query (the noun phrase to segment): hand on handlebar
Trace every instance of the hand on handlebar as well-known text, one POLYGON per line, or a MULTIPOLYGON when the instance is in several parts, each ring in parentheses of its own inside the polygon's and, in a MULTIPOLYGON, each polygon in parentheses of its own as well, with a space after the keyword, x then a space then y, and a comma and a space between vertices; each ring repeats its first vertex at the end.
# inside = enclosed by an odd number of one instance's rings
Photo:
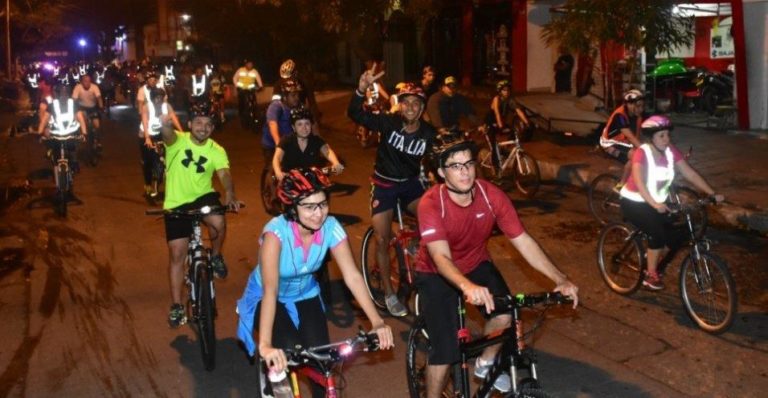
POLYGON ((390 349, 394 347, 394 340, 392 331, 390 326, 386 325, 382 320, 382 322, 374 325, 369 333, 374 333, 377 335, 379 344, 378 343, 378 348, 382 350, 390 349))
POLYGON ((485 306, 486 312, 490 314, 495 308, 493 297, 487 287, 476 285, 472 283, 465 284, 467 285, 462 284, 460 287, 467 303, 480 306, 485 306))
POLYGON ((288 364, 287 359, 283 350, 269 346, 259 347, 259 354, 263 359, 270 370, 276 372, 282 372, 286 370, 288 364))
POLYGON ((338 175, 342 173, 344 169, 344 165, 343 165, 339 163, 340 164, 338 164, 331 166, 331 173, 335 175, 338 175))
POLYGON ((714 193, 716 194, 714 194, 710 196, 712 201, 717 204, 722 203, 725 199, 724 195, 714 193))
POLYGON ((554 290, 555 291, 567 296, 573 300, 573 308, 575 309, 578 304, 578 287, 574 284, 568 280, 567 280, 557 285, 554 290))
POLYGON ((662 214, 666 213, 671 211, 668 206, 664 203, 656 203, 651 205, 656 211, 662 214))
POLYGON ((226 203, 227 208, 237 213, 240 209, 242 203, 236 199, 234 193, 226 193, 225 203, 226 203))

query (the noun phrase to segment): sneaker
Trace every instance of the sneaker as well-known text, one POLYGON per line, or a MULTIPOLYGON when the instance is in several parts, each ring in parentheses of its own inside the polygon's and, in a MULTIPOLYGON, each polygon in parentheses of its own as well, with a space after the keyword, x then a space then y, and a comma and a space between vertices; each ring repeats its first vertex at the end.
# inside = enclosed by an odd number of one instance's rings
POLYGON ((408 311, 402 303, 400 303, 396 295, 392 294, 387 296, 385 301, 387 309, 392 316, 398 317, 402 317, 408 315, 408 311))
POLYGON ((643 286, 644 286, 651 290, 660 290, 664 289, 664 285, 659 275, 657 274, 653 274, 647 273, 643 281, 643 286))
MULTIPOLYGON (((501 373, 494 382, 494 388, 500 392, 505 393, 511 390, 511 379, 509 375, 505 372, 501 373)), ((474 375, 479 378, 484 379, 487 375, 493 362, 484 360, 479 357, 476 359, 475 366, 474 375)))
POLYGON ((168 319, 169 324, 171 328, 177 328, 187 323, 187 319, 185 309, 183 305, 178 303, 176 304, 172 304, 170 308, 168 319))
POLYGON ((228 270, 221 254, 212 256, 211 261, 214 274, 215 277, 222 279, 226 278, 228 274, 228 270))
POLYGON ((144 185, 144 195, 148 197, 151 196, 151 195, 153 191, 152 186, 148 185, 144 185))

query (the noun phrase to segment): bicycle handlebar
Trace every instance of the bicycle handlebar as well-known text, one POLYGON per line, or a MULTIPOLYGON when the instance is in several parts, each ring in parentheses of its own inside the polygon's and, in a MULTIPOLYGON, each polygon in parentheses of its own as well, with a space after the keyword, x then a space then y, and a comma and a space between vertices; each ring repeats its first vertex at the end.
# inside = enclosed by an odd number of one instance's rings
MULTIPOLYGON (((212 206, 202 206, 201 208, 185 210, 173 209, 149 209, 145 210, 145 215, 151 216, 154 215, 169 215, 175 217, 192 217, 205 216, 211 214, 235 213, 236 212, 227 206, 216 205, 212 206)), ((246 203, 240 202, 240 208, 244 208, 246 203)))
POLYGON ((297 366, 305 363, 309 361, 313 361, 323 365, 327 365, 341 361, 356 351, 371 352, 379 350, 379 343, 378 336, 373 333, 367 333, 361 329, 356 336, 341 341, 325 345, 306 348, 298 345, 293 348, 283 349, 287 359, 289 366, 297 366), (358 349, 361 345, 363 349, 358 349))
POLYGON ((668 204, 669 209, 672 214, 681 213, 692 212, 700 208, 713 204, 717 204, 716 196, 706 196, 708 197, 696 199, 693 204, 668 204))
POLYGON ((512 295, 500 296, 494 296, 494 303, 497 309, 510 310, 518 308, 529 308, 538 305, 573 304, 573 299, 558 292, 541 292, 539 293, 519 293, 513 296, 512 295))

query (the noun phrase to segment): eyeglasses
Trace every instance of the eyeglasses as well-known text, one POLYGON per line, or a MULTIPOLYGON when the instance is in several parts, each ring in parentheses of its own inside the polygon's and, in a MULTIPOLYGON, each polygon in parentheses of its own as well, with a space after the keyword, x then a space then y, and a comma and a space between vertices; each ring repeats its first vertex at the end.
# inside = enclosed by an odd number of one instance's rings
POLYGON ((329 204, 327 200, 322 201, 314 203, 298 203, 298 206, 311 213, 312 213, 319 209, 324 210, 328 208, 329 204))
POLYGON ((469 161, 462 163, 456 163, 448 164, 444 166, 445 169, 449 169, 457 173, 465 170, 468 171, 475 166, 476 162, 475 160, 469 160, 469 161))

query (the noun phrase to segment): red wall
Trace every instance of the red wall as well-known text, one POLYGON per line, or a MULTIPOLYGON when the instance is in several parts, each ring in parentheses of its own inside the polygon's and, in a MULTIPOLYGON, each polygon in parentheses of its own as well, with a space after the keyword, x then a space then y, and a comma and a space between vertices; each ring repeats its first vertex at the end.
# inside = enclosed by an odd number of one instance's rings
POLYGON ((729 64, 735 63, 733 58, 727 58, 711 59, 710 54, 710 39, 712 24, 716 17, 697 17, 695 20, 695 30, 696 34, 695 39, 694 58, 683 58, 687 67, 704 67, 712 71, 721 72, 725 70, 729 64))

